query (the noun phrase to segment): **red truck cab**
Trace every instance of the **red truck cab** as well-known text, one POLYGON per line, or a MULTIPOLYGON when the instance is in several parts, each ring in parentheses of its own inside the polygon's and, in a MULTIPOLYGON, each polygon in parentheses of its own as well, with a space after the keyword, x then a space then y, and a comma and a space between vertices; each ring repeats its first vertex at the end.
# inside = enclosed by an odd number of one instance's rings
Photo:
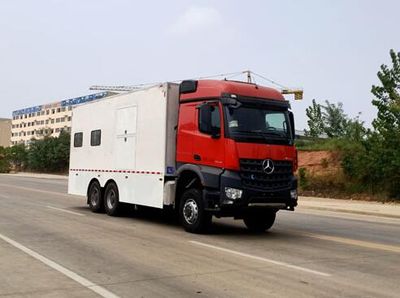
POLYGON ((186 230, 193 232, 199 232, 205 229, 213 216, 232 216, 237 219, 243 219, 247 227, 254 231, 264 231, 273 225, 277 210, 293 210, 297 203, 297 181, 294 175, 297 167, 297 152, 294 145, 294 119, 289 102, 285 100, 281 93, 274 89, 249 83, 233 81, 204 80, 192 81, 182 81, 180 88, 180 99, 176 149, 177 175, 176 202, 182 223, 186 230))

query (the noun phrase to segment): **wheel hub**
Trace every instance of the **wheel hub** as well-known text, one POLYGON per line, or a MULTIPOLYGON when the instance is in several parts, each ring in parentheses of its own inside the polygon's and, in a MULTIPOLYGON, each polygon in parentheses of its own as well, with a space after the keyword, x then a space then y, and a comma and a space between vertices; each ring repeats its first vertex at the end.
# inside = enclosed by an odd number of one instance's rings
POLYGON ((95 188, 92 192, 90 197, 91 203, 93 206, 97 206, 99 202, 99 192, 97 188, 95 188))
POLYGON ((109 192, 107 196, 106 203, 107 201, 107 206, 109 209, 113 209, 115 205, 116 201, 116 196, 114 190, 113 190, 109 191, 109 192))
POLYGON ((183 208, 183 213, 185 221, 190 224, 194 224, 197 220, 199 214, 198 209, 197 203, 192 199, 190 199, 186 201, 183 208))

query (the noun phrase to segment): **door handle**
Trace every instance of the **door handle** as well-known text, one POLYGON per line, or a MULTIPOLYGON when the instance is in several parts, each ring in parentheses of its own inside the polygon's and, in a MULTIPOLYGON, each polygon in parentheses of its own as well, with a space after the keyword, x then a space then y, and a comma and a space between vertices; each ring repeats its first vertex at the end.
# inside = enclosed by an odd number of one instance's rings
POLYGON ((197 154, 194 154, 193 156, 194 160, 199 161, 201 160, 201 156, 197 154))

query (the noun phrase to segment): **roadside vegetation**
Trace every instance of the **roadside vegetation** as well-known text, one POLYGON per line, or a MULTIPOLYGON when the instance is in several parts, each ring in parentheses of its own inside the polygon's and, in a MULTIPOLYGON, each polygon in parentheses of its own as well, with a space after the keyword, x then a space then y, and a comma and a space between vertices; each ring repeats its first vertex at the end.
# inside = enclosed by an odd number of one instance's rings
POLYGON ((309 128, 306 132, 307 138, 297 141, 297 148, 302 151, 325 151, 330 152, 329 157, 319 163, 321 167, 325 163, 326 169, 330 168, 329 163, 339 165, 335 171, 326 170, 312 171, 306 168, 300 168, 298 174, 302 191, 317 194, 334 196, 347 195, 356 197, 360 194, 380 199, 385 198, 400 200, 400 53, 390 50, 392 66, 382 65, 377 75, 381 84, 372 86, 371 92, 374 98, 372 103, 377 109, 377 117, 373 120, 371 129, 366 128, 363 122, 358 117, 350 118, 345 114, 342 103, 334 104, 327 101, 321 104, 314 100, 311 106, 307 108, 308 126, 309 128))
POLYGON ((62 173, 68 170, 69 161, 70 139, 70 134, 62 132, 58 138, 48 137, 41 140, 33 140, 29 147, 22 144, 6 148, 0 147, 0 173, 7 173, 11 171, 28 171, 54 173, 62 173))

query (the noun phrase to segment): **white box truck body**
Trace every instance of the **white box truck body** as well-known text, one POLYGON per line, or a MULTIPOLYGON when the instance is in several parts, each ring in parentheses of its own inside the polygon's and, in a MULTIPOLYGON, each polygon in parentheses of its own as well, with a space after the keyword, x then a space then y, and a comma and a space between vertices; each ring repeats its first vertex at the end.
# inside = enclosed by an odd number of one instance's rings
POLYGON ((179 84, 166 83, 151 88, 120 94, 74 108, 72 120, 70 166, 68 189, 68 194, 87 196, 91 180, 97 179, 102 189, 108 181, 113 181, 118 185, 119 197, 119 202, 162 208, 164 204, 173 204, 173 200, 170 196, 174 186, 173 182, 165 184, 166 168, 175 169, 176 132, 179 98, 179 84))
POLYGON ((212 220, 212 216, 242 219, 248 228, 255 231, 264 231, 272 227, 278 210, 293 210, 297 204, 297 181, 294 173, 297 168, 297 154, 294 144, 294 117, 289 104, 279 91, 253 84, 226 80, 186 80, 179 84, 167 83, 109 97, 74 108, 72 117, 70 167, 68 193, 76 195, 86 196, 88 205, 93 212, 105 211, 109 216, 117 215, 122 203, 159 208, 170 205, 175 209, 184 228, 190 232, 201 232, 206 230, 212 220))

